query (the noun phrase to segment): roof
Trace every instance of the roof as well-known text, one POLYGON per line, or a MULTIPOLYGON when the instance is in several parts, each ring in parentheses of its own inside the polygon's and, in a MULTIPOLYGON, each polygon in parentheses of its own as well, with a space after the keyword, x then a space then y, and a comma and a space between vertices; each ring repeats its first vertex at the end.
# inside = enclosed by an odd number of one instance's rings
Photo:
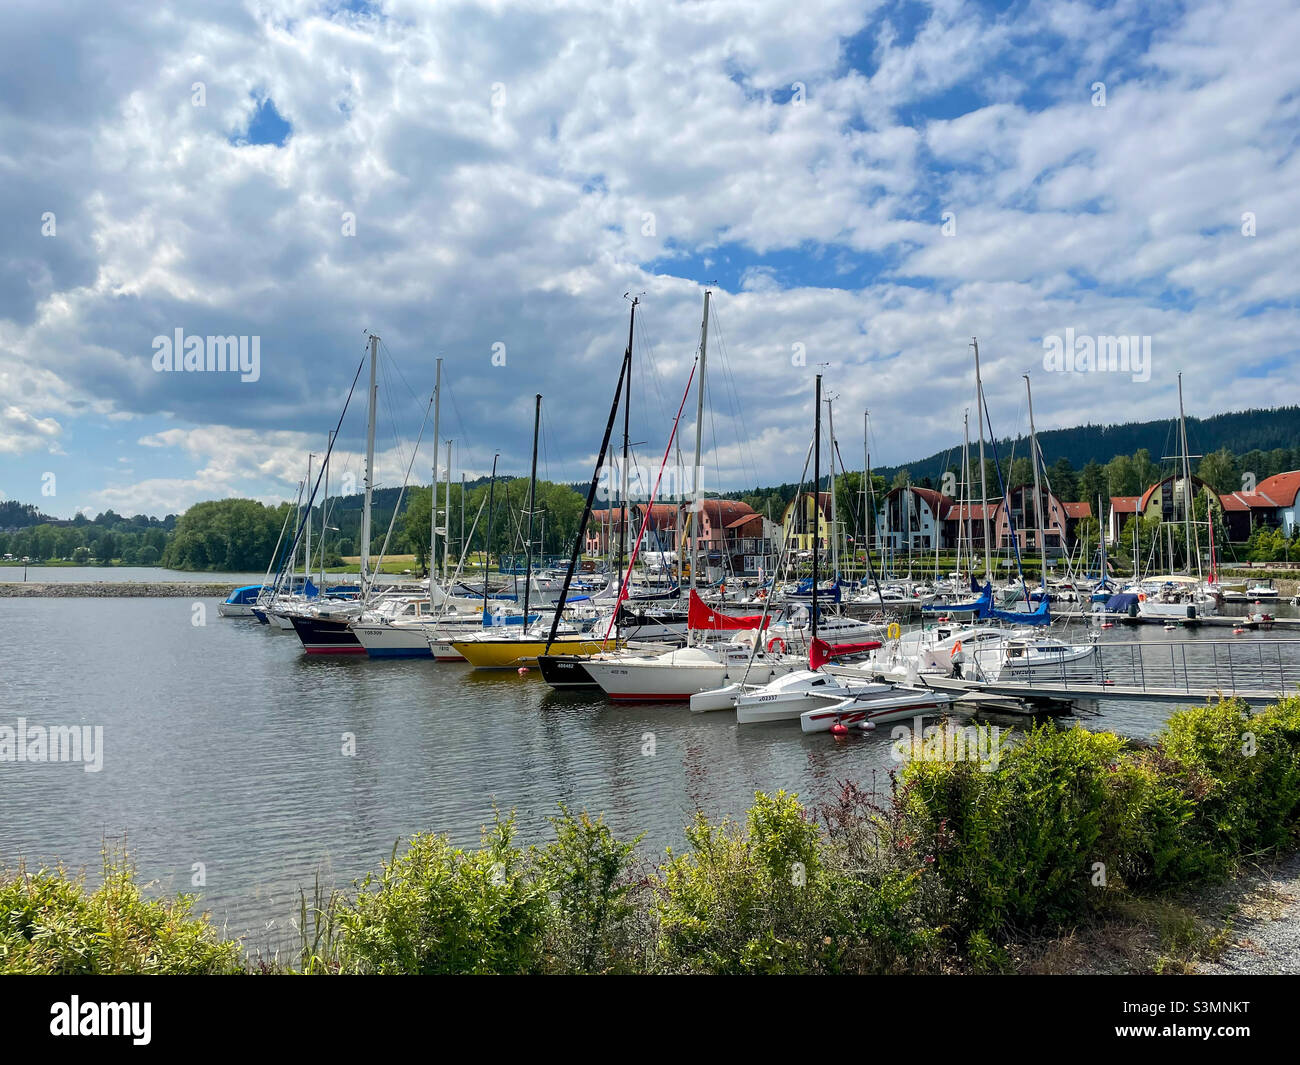
MULTIPOLYGON (((981 520, 984 516, 985 504, 981 503, 961 504, 954 503, 944 516, 946 520, 968 520, 966 519, 981 520)), ((996 515, 1001 502, 991 501, 987 504, 988 516, 992 520, 996 515)))
POLYGON ((927 488, 906 485, 891 489, 886 495, 887 499, 906 491, 918 496, 926 502, 931 512, 941 519, 947 516, 947 513, 955 503, 951 498, 935 490, 927 488))
POLYGON ((705 499, 700 501, 700 509, 707 513, 713 525, 727 525, 739 518, 749 518, 758 516, 754 510, 746 503, 735 500, 713 499, 705 499))
POLYGON ((757 513, 751 513, 740 516, 726 524, 725 528, 729 529, 742 527, 756 520, 761 520, 762 516, 757 513))
POLYGON ((1092 512, 1091 504, 1086 502, 1061 502, 1067 518, 1077 518, 1092 517, 1092 512))
POLYGON ((1135 496, 1112 496, 1110 499, 1110 507, 1113 512, 1126 513, 1136 513, 1139 501, 1141 497, 1135 496))
MULTIPOLYGON (((650 506, 653 527, 659 527, 666 523, 675 523, 678 508, 676 504, 655 503, 650 506)), ((593 509, 591 513, 591 522, 595 524, 621 523, 624 519, 624 507, 614 507, 605 509, 593 509)), ((639 522, 645 518, 646 505, 633 503, 631 509, 633 522, 639 522)))
POLYGON ((1249 505, 1243 497, 1237 492, 1218 496, 1222 510, 1232 512, 1245 512, 1250 509, 1249 505))
POLYGON ((1300 488, 1300 471, 1292 471, 1274 475, 1259 483, 1256 488, 1256 493, 1269 498, 1273 505, 1288 507, 1294 505, 1300 488))

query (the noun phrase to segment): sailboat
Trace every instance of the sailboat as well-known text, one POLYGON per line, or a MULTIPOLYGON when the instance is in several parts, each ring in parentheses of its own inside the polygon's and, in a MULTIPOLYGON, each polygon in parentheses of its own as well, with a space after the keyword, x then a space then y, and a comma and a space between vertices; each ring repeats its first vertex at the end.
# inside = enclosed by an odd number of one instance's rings
MULTIPOLYGON (((647 653, 599 654, 582 663, 585 674, 614 701, 685 701, 695 694, 722 686, 727 680, 768 679, 776 672, 791 668, 784 655, 771 655, 754 642, 761 639, 761 620, 745 618, 733 627, 731 618, 712 610, 701 600, 698 592, 699 522, 697 512, 690 521, 690 560, 689 611, 696 618, 688 622, 688 631, 697 639, 708 629, 736 632, 725 645, 694 645, 654 654, 647 653)), ((699 480, 707 371, 708 332, 711 291, 705 290, 696 389, 695 461, 692 500, 700 500, 699 480)))
MULTIPOLYGON (((336 603, 289 615, 289 619, 307 654, 366 654, 365 649, 351 629, 351 622, 365 609, 362 601, 346 603, 336 603)), ((371 334, 369 338, 369 380, 367 430, 367 444, 361 536, 360 581, 365 594, 370 592, 369 555, 370 550, 377 384, 378 336, 371 334)))
MULTIPOLYGON (((569 656, 586 657, 618 647, 618 638, 593 638, 584 633, 575 631, 561 632, 564 607, 580 555, 625 382, 630 380, 636 309, 640 299, 634 297, 631 302, 628 340, 614 397, 583 512, 574 540, 571 556, 548 633, 533 629, 519 636, 490 633, 449 641, 450 648, 477 669, 527 668, 539 665, 539 659, 555 651, 569 656)), ((535 486, 538 427, 535 422, 532 479, 535 486)), ((529 578, 531 576, 531 535, 527 553, 529 578)))
MULTIPOLYGON (((1193 488, 1188 451, 1182 389, 1182 374, 1178 373, 1179 412, 1178 437, 1180 454, 1175 458, 1181 462, 1183 477, 1182 498, 1187 560, 1185 573, 1148 576, 1139 587, 1137 608, 1139 617, 1153 620, 1194 622, 1200 616, 1217 615, 1223 597, 1213 584, 1207 585, 1202 578, 1196 523, 1193 519, 1193 488), (1194 577, 1191 572, 1194 557, 1197 572, 1194 577)), ((1172 565, 1172 530, 1169 532, 1169 557, 1172 565)), ((1170 485, 1173 491, 1175 483, 1171 478, 1170 485)))

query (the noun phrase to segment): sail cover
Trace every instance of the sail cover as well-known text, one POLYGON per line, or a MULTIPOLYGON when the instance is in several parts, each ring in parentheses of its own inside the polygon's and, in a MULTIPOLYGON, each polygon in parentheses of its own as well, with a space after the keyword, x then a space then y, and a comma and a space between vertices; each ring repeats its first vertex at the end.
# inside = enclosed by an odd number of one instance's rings
POLYGON ((848 643, 832 644, 820 639, 812 641, 809 651, 809 665, 811 670, 815 671, 827 662, 838 656, 865 653, 866 651, 878 649, 882 646, 881 641, 871 641, 856 643, 848 643))
POLYGON ((762 615, 744 616, 731 616, 723 614, 710 607, 692 590, 689 597, 688 624, 689 629, 720 631, 740 631, 760 628, 771 622, 769 618, 765 620, 762 615))

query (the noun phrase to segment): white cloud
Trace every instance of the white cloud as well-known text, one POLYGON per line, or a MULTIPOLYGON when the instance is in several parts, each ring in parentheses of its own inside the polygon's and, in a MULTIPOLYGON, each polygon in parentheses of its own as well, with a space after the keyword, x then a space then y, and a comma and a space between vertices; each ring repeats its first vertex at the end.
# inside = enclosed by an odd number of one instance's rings
MULTIPOLYGON (((639 364, 638 439, 660 440, 698 338, 699 283, 730 270, 714 300, 721 329, 709 446, 724 477, 791 480, 803 458, 815 365, 825 363, 851 435, 870 406, 887 462, 905 461, 956 440, 970 391, 969 336, 982 337, 995 419, 1012 432, 1023 370, 1041 362, 1040 335, 1056 328, 1154 335, 1153 382, 1045 380, 1034 391, 1040 425, 1147 418, 1169 413, 1175 371, 1186 370, 1193 413, 1271 402, 1296 386, 1294 266, 1300 247, 1300 164, 1293 141, 1300 102, 1300 13, 1282 0, 1167 6, 1033 2, 1009 16, 944 0, 909 30, 899 5, 854 2, 566 3, 562 5, 387 2, 376 16, 303 0, 263 0, 247 8, 86 4, 72 13, 26 2, 0 16, 0 193, 12 207, 0 256, 0 396, 20 414, 0 422, 0 452, 29 455, 109 421, 134 420, 142 436, 141 482, 88 488, 87 495, 117 509, 177 509, 205 495, 289 493, 337 416, 369 328, 381 333, 405 376, 384 390, 406 435, 415 429, 440 351, 456 403, 444 407, 443 437, 456 435, 467 469, 485 473, 496 450, 516 473, 526 461, 532 392, 545 393, 553 473, 584 477, 625 342, 623 291, 644 292, 642 341, 658 365, 639 364), (260 335, 264 362, 259 383, 151 372, 150 340, 179 326, 188 332, 260 335), (266 97, 293 126, 284 147, 230 144, 266 97), (39 235, 43 210, 59 216, 58 236, 39 235), (1107 82, 1107 106, 1090 106, 1092 81, 1107 82), (1257 237, 1240 235, 1243 211, 1258 217, 1257 237), (510 353, 505 370, 488 363, 496 342, 510 353), (956 213, 956 235, 941 234, 940 212, 956 213), (807 367, 790 364, 793 344, 805 346, 807 367), (192 105, 193 83, 205 84, 206 106, 192 105)), ((401 453, 388 443, 379 466, 387 484, 401 481, 401 453)), ((359 472, 359 428, 350 418, 343 443, 359 472)))

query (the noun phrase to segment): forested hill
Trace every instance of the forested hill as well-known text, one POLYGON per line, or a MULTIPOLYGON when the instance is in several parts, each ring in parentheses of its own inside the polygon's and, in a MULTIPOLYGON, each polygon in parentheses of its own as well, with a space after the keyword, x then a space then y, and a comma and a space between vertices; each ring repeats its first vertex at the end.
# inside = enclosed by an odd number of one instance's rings
MULTIPOLYGON (((1091 425, 1038 432, 1039 445, 1048 465, 1065 458, 1075 469, 1083 469, 1091 460, 1103 465, 1116 455, 1130 455, 1146 448, 1158 463, 1162 456, 1177 454, 1175 419, 1167 419, 1111 425, 1091 425)), ((1238 454, 1300 447, 1300 405, 1226 413, 1203 419, 1188 416, 1186 423, 1190 454, 1205 455, 1224 447, 1238 454)), ((926 478, 937 480, 960 457, 961 440, 955 439, 952 449, 913 461, 872 470, 891 482, 899 470, 907 468, 914 483, 926 478)), ((1006 438, 998 441, 1000 457, 1005 461, 1014 445, 1017 456, 1027 453, 1025 443, 1006 438)), ((972 438, 972 459, 976 444, 972 438)))

